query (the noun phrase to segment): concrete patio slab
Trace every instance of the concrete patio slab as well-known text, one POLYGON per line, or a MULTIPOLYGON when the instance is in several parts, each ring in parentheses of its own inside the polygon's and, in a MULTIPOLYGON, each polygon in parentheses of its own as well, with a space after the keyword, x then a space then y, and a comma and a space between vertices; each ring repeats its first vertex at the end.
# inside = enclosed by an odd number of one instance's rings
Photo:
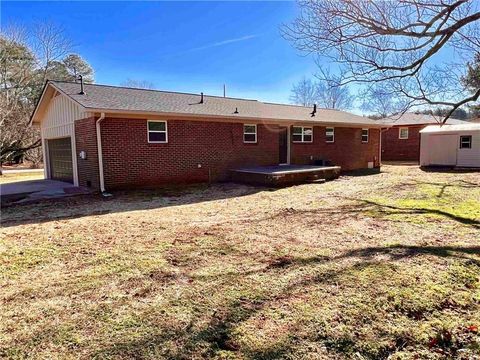
POLYGON ((70 183, 46 179, 34 180, 14 182, 0 185, 0 196, 2 205, 17 203, 64 197, 73 195, 88 194, 92 192, 89 188, 75 186, 70 183))

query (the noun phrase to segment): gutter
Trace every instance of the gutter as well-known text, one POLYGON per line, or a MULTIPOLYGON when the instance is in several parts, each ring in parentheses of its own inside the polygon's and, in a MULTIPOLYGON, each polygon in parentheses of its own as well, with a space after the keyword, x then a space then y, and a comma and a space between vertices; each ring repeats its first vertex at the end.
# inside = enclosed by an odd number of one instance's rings
POLYGON ((105 119, 105 114, 106 113, 102 112, 100 117, 97 119, 96 123, 96 127, 97 149, 98 157, 99 173, 100 189, 102 194, 106 193, 105 192, 104 176, 103 167, 103 156, 102 152, 101 133, 100 122, 105 119))
POLYGON ((238 115, 234 116, 226 114, 226 115, 199 114, 187 113, 176 113, 168 112, 148 111, 125 110, 102 108, 88 108, 87 106, 86 111, 93 113, 97 113, 108 112, 112 118, 119 115, 123 116, 128 115, 135 115, 144 118, 149 116, 170 117, 175 117, 180 120, 187 119, 192 120, 199 119, 199 121, 210 120, 218 120, 222 122, 226 120, 234 122, 245 121, 251 121, 261 123, 290 123, 294 126, 297 124, 307 124, 313 126, 351 127, 358 128, 388 128, 393 126, 386 124, 358 122, 318 121, 313 121, 308 119, 302 120, 293 119, 271 118, 246 116, 238 115))

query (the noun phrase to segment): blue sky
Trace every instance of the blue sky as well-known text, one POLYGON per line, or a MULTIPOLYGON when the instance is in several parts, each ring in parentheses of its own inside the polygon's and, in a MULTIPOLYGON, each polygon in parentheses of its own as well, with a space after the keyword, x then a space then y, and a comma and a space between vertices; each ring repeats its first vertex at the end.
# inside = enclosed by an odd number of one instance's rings
POLYGON ((12 23, 21 24, 30 29, 35 22, 48 20, 62 26, 75 45, 74 51, 83 56, 93 67, 96 73, 96 82, 117 85, 128 78, 151 81, 158 89, 222 95, 224 84, 227 84, 227 96, 254 98, 266 101, 288 102, 292 84, 305 76, 310 76, 316 69, 313 59, 300 54, 280 35, 279 26, 292 20, 297 11, 295 2, 41 2, 18 2, 8 1, 1 4, 2 27, 12 23))

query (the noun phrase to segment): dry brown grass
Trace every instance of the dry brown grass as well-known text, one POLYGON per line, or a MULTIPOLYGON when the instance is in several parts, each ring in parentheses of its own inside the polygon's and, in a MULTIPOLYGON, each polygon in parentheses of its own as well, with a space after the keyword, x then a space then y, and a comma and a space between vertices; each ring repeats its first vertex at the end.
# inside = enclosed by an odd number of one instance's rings
POLYGON ((355 177, 350 176, 322 185, 304 185, 274 190, 231 184, 195 187, 184 191, 168 190, 153 192, 118 193, 109 201, 94 197, 74 198, 59 202, 6 208, 2 213, 2 237, 0 245, 0 356, 8 358, 173 358, 178 359, 207 358, 376 359, 381 358, 402 359, 421 358, 440 359, 459 358, 470 359, 480 356, 480 296, 480 177, 478 173, 454 173, 424 172, 415 167, 386 166, 381 174, 355 177))
POLYGON ((38 180, 43 179, 44 177, 43 173, 25 171, 25 173, 21 173, 7 174, 0 175, 0 184, 3 184, 17 182, 21 181, 38 180))

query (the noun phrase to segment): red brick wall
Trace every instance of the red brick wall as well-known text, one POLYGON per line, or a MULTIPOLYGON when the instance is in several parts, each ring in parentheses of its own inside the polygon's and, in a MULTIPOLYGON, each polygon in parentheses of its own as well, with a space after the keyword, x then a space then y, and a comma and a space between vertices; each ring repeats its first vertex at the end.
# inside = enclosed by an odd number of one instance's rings
POLYGON ((420 135, 419 131, 425 127, 425 125, 416 126, 408 126, 409 130, 409 135, 408 139, 399 139, 399 130, 400 126, 395 126, 387 130, 382 133, 382 160, 387 161, 419 161, 420 151, 420 135))
POLYGON ((369 139, 368 143, 361 143, 361 128, 353 128, 335 127, 334 143, 326 143, 326 138, 325 134, 326 128, 322 126, 314 126, 314 130, 313 143, 291 143, 291 162, 294 164, 307 164, 311 163, 311 156, 315 159, 327 159, 342 167, 342 171, 367 168, 369 162, 374 162, 378 167, 379 147, 380 134, 378 129, 369 129, 369 139))
POLYGON ((246 166, 278 164, 278 139, 277 126, 258 125, 257 134, 258 140, 257 144, 243 144, 243 124, 199 121, 168 120, 168 144, 147 143, 147 121, 143 119, 128 119, 106 118, 101 124, 105 184, 107 189, 120 188, 132 186, 151 186, 168 183, 170 184, 208 181, 210 171, 210 180, 215 181, 228 179, 228 169, 246 166))
MULTIPOLYGON (((147 119, 131 119, 105 118, 101 124, 101 130, 105 184, 107 189, 124 188, 139 186, 149 186, 195 182, 216 181, 228 179, 228 170, 244 166, 276 165, 279 161, 278 125, 257 125, 257 144, 243 144, 243 123, 229 123, 202 121, 168 120, 168 144, 147 143, 147 119)), ((300 144, 291 142, 291 164, 308 164, 312 162, 309 158, 320 159, 327 159, 347 170, 366 168, 368 162, 373 161, 378 167, 379 130, 370 129, 369 143, 361 143, 361 129, 335 127, 335 143, 325 143, 325 127, 314 126, 314 143, 300 144)), ((87 152, 87 160, 78 159, 79 185, 86 186, 89 181, 94 188, 99 188, 98 162, 96 141, 95 118, 75 121, 77 154, 83 150, 87 152)))
POLYGON ((98 158, 96 136, 95 118, 91 117, 75 121, 75 133, 76 151, 79 182, 79 186, 89 186, 98 190, 100 186, 99 183, 98 158), (81 151, 85 151, 87 156, 86 159, 80 159, 79 154, 81 151))

